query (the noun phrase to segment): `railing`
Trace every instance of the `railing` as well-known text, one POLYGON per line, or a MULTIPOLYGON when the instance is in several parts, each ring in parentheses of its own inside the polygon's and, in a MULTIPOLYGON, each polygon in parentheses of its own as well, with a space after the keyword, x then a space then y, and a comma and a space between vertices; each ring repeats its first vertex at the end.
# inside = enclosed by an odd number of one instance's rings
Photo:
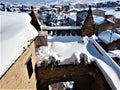
POLYGON ((80 36, 81 34, 81 26, 58 26, 54 27, 42 26, 42 30, 44 31, 48 31, 48 35, 49 34, 53 36, 55 35, 60 36, 60 35, 65 36, 65 35, 70 36, 70 35, 75 36, 80 36))

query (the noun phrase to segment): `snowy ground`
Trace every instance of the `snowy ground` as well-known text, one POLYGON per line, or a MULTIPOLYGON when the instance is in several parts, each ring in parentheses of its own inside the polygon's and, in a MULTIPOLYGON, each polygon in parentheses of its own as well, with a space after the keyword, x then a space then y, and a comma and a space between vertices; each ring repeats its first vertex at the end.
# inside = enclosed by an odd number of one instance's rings
POLYGON ((57 61, 58 60, 62 61, 61 62, 60 64, 67 64, 72 62, 73 63, 80 63, 80 55, 81 53, 85 53, 86 54, 88 59, 88 63, 89 63, 93 60, 94 60, 102 72, 109 84, 113 90, 119 90, 120 82, 120 68, 108 55, 100 46, 91 36, 91 38, 85 37, 71 36, 55 36, 53 37, 49 36, 48 38, 49 42, 47 47, 43 46, 38 49, 37 56, 37 63, 39 67, 41 60, 47 60, 51 55, 55 57, 57 61))

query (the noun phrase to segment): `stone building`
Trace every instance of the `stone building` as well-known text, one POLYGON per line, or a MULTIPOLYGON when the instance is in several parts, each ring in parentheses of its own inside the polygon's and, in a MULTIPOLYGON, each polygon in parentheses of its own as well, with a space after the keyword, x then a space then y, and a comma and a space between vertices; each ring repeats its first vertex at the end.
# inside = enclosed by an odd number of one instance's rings
POLYGON ((114 30, 116 28, 120 28, 120 11, 106 11, 105 15, 107 19, 114 21, 115 25, 114 26, 114 30))
POLYGON ((109 30, 113 30, 114 24, 114 22, 106 18, 101 17, 93 15, 94 22, 95 28, 94 26, 95 32, 96 36, 97 35, 103 31, 107 30, 108 29, 109 30))
POLYGON ((107 31, 101 32, 98 36, 98 38, 100 41, 101 46, 107 51, 111 50, 115 50, 119 48, 120 48, 120 35, 116 33, 114 33, 110 30, 105 30, 107 31))
POLYGON ((35 70, 35 64, 36 60, 35 47, 34 40, 38 34, 38 33, 34 27, 30 24, 31 19, 29 15, 28 14, 18 13, 1 12, 1 20, 2 24, 1 27, 1 31, 5 33, 0 33, 1 37, 2 35, 2 40, 0 41, 2 49, 1 47, 0 50, 3 53, 0 53, 2 57, 1 56, 0 63, 0 89, 36 89, 36 85, 35 70), (9 19, 9 23, 8 21, 9 19))

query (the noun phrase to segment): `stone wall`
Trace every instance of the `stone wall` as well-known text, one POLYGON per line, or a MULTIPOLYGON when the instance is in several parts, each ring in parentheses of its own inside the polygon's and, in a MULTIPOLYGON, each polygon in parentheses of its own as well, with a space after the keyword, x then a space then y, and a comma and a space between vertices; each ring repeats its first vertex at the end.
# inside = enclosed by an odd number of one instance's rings
POLYGON ((48 44, 48 31, 38 31, 38 36, 36 38, 35 42, 36 48, 40 46, 47 46, 48 44))
POLYGON ((33 89, 35 90, 36 89, 36 85, 35 70, 35 65, 36 59, 35 48, 34 41, 24 52, 17 60, 9 69, 2 77, 0 80, 0 89, 33 89), (33 71, 33 72, 31 76, 30 78, 28 74, 27 63, 31 58, 32 65, 33 71))
POLYGON ((36 71, 37 85, 37 89, 40 90, 48 90, 48 85, 59 82, 73 81, 78 84, 76 85, 78 86, 74 86, 73 90, 111 90, 110 86, 108 84, 103 75, 96 65, 94 64, 96 63, 88 64, 90 65, 85 65, 81 63, 82 64, 76 65, 71 64, 65 65, 60 65, 53 67, 49 68, 51 67, 36 67, 36 71))
POLYGON ((120 28, 120 19, 115 19, 115 24, 114 28, 120 28))

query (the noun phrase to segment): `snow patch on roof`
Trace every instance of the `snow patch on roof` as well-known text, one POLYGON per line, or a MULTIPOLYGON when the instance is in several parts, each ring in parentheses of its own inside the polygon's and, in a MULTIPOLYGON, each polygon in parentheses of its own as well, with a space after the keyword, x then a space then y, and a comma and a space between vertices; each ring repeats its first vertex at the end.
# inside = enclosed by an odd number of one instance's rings
POLYGON ((76 21, 76 19, 77 13, 75 12, 70 12, 69 18, 70 18, 75 21, 76 21))
POLYGON ((102 24, 104 22, 105 18, 94 15, 93 14, 93 19, 95 24, 98 25, 102 24))
POLYGON ((44 29, 47 30, 69 30, 78 29, 78 30, 82 28, 82 26, 57 26, 53 27, 47 26, 42 25, 41 27, 44 31, 44 29))
POLYGON ((29 15, 24 13, 20 13, 6 12, 0 12, 1 19, 0 17, 1 24, 0 25, 1 25, 0 32, 1 39, 0 40, 1 45, 0 52, 1 52, 0 55, 1 55, 0 62, 0 70, 1 68, 0 74, 0 78, 7 70, 16 60, 23 52, 33 40, 38 34, 38 33, 34 27, 30 24, 31 19, 29 15))
POLYGON ((109 55, 112 57, 119 57, 120 59, 120 50, 112 50, 114 51, 109 51, 109 55))
POLYGON ((113 23, 114 25, 114 22, 108 19, 106 21, 104 17, 100 17, 100 16, 93 15, 93 19, 95 24, 98 25, 99 25, 107 21, 113 23))
POLYGON ((120 11, 110 10, 106 10, 105 15, 112 15, 116 18, 120 19, 120 11))
POLYGON ((114 13, 114 17, 120 19, 120 11, 114 13))
POLYGON ((107 44, 112 43, 112 42, 117 40, 120 39, 120 35, 116 33, 111 32, 113 31, 107 30, 103 32, 98 35, 98 39, 99 39, 105 43, 107 44))

